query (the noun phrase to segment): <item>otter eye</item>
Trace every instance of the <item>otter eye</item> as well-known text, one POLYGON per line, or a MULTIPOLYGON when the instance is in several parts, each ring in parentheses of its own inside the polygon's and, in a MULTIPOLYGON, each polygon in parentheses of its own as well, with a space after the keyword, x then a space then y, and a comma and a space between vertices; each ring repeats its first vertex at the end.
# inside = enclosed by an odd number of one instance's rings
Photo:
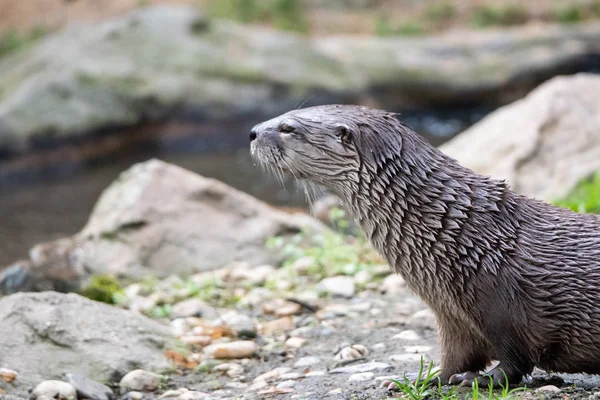
POLYGON ((280 125, 279 130, 280 131, 284 133, 293 133, 295 130, 295 128, 287 124, 284 123, 280 125))

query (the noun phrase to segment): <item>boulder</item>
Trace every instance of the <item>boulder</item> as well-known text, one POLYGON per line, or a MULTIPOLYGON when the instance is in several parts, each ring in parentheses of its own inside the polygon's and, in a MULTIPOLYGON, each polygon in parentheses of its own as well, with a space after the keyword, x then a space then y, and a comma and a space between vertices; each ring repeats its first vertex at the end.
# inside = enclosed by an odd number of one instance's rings
POLYGON ((131 126, 147 121, 194 118, 232 121, 238 118, 276 115, 310 99, 311 103, 339 102, 364 103, 389 109, 418 105, 499 103, 516 99, 545 78, 580 67, 590 55, 600 53, 600 24, 591 23, 574 26, 538 26, 480 32, 475 35, 463 31, 426 37, 306 37, 256 26, 241 25, 230 21, 211 20, 199 14, 196 8, 173 5, 156 5, 142 8, 100 23, 72 25, 18 52, 0 59, 0 149, 17 152, 29 149, 36 143, 82 135, 115 127, 131 126))
POLYGON ((75 373, 100 382, 114 382, 134 368, 145 368, 159 373, 170 367, 170 362, 163 355, 170 345, 171 337, 168 328, 139 314, 92 301, 75 294, 62 294, 54 292, 38 293, 21 293, 2 298, 0 304, 0 364, 18 371, 17 379, 10 383, 0 380, 0 387, 8 393, 26 395, 27 390, 46 380, 64 380, 66 374, 75 373))
POLYGON ((523 99, 501 108, 442 146, 441 150, 456 159, 463 165, 479 173, 506 180, 516 192, 548 201, 556 200, 568 194, 578 182, 600 169, 600 76, 591 74, 578 74, 573 76, 557 77, 541 85, 523 99))
POLYGON ((179 167, 157 160, 151 160, 132 167, 124 173, 101 195, 84 229, 73 237, 37 245, 30 252, 29 260, 20 262, 4 271, 0 278, 0 289, 9 293, 21 290, 77 290, 80 283, 92 275, 109 274, 123 280, 137 280, 150 276, 162 278, 175 274, 184 277, 199 272, 215 269, 236 261, 243 261, 253 266, 279 263, 280 253, 265 247, 268 237, 296 234, 306 227, 317 230, 326 229, 321 223, 304 214, 291 214, 274 208, 217 180, 205 178, 179 167))

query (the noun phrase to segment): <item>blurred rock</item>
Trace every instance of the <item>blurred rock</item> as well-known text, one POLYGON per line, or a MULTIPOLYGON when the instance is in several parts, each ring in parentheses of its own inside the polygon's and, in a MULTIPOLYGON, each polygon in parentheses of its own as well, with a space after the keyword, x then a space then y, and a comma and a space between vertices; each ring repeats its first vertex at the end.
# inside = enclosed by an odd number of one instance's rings
POLYGON ((204 349, 204 353, 207 357, 219 359, 238 359, 251 357, 258 349, 258 346, 253 341, 238 341, 234 342, 214 344, 210 345, 204 349))
POLYGON ((148 391, 148 392, 156 390, 160 384, 161 376, 153 372, 147 371, 140 369, 136 369, 126 374, 120 381, 119 386, 126 389, 143 392, 148 391))
POLYGON ((43 397, 50 399, 63 400, 77 400, 77 396, 75 388, 70 384, 65 382, 53 380, 48 380, 50 381, 45 381, 36 386, 32 393, 32 394, 35 399, 39 399, 43 397))
POLYGON ((307 357, 302 357, 297 360, 294 365, 294 367, 306 367, 316 365, 322 363, 322 361, 319 357, 311 356, 305 356, 307 357))
POLYGON ((600 169, 600 75, 578 74, 573 76, 555 78, 541 85, 523 99, 501 108, 441 147, 442 151, 456 159, 463 165, 477 172, 498 179, 506 179, 515 192, 549 201, 564 197, 579 181, 600 169))
POLYGON ((365 358, 369 354, 369 350, 363 345, 357 344, 345 347, 336 354, 334 358, 337 361, 344 361, 355 360, 365 358))
POLYGON ((75 294, 64 294, 47 292, 16 294, 0 299, 0 352, 3 364, 19 372, 19 377, 10 384, 0 379, 0 387, 14 394, 26 394, 28 388, 47 379, 61 379, 67 373, 74 371, 96 381, 111 381, 115 376, 124 375, 134 365, 158 371, 169 368, 170 364, 163 354, 171 340, 169 329, 141 315, 87 299, 75 294))
POLYGON ((388 364, 380 362, 372 361, 366 363, 358 364, 342 367, 336 368, 330 371, 330 373, 348 373, 350 374, 387 370, 393 367, 388 364))
POLYGON ((76 390, 78 398, 92 400, 110 400, 113 396, 113 392, 111 388, 98 382, 93 381, 84 376, 74 373, 70 373, 65 375, 65 380, 73 386, 76 390))
POLYGON ((207 317, 207 310, 209 314, 215 314, 212 307, 201 300, 197 298, 192 298, 180 302, 173 305, 172 310, 171 316, 175 318, 180 317, 207 317))
POLYGON ((348 276, 337 276, 333 277, 325 278, 318 284, 326 292, 332 295, 350 298, 355 295, 355 284, 353 278, 348 276))
POLYGON ((406 283, 403 277, 398 274, 394 273, 387 276, 383 281, 380 287, 380 290, 385 293, 392 294, 396 294, 401 293, 407 291, 406 283))
MULTIPOLYGON (((179 167, 155 159, 133 166, 122 174, 100 197, 87 224, 82 231, 71 239, 63 239, 35 246, 31 251, 28 279, 18 279, 30 288, 32 279, 39 283, 40 289, 66 289, 73 290, 91 274, 112 274, 123 279, 142 279, 149 275, 163 278, 170 275, 184 276, 217 268, 237 260, 252 261, 252 265, 260 265, 264 262, 278 262, 280 255, 275 251, 266 249, 264 245, 267 238, 277 235, 293 235, 306 226, 316 230, 325 229, 323 225, 306 215, 285 213, 216 180, 205 178, 179 167)), ((19 275, 23 268, 14 271, 1 282, 15 291, 15 280, 10 277, 19 275)))

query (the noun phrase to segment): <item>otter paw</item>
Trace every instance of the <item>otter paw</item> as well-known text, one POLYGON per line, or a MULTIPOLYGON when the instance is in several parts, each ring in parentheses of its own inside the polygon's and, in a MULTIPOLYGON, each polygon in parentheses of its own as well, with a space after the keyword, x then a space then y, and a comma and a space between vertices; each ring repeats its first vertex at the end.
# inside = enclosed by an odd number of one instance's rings
POLYGON ((449 379, 449 384, 454 385, 459 385, 463 382, 468 380, 472 380, 476 378, 481 377, 481 374, 476 372, 469 371, 467 372, 452 375, 449 379))
POLYGON ((477 381, 478 387, 489 387, 490 383, 494 388, 505 387, 511 384, 517 383, 522 378, 516 379, 516 374, 509 374, 499 368, 495 368, 488 372, 483 374, 472 373, 458 374, 454 376, 454 380, 450 379, 453 384, 457 384, 463 387, 470 387, 477 381))

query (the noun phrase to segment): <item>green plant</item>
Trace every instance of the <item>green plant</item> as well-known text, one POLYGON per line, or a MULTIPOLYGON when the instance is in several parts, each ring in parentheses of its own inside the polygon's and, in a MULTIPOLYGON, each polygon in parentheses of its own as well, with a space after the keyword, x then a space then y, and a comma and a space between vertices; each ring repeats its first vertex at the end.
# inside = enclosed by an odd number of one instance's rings
POLYGON ((98 275, 91 278, 90 282, 81 290, 80 294, 83 296, 96 301, 112 304, 118 303, 120 298, 124 292, 122 287, 114 276, 108 275, 98 275))
POLYGON ((168 318, 171 316, 172 312, 172 306, 169 304, 163 304, 165 305, 156 306, 150 309, 147 314, 152 318, 160 319, 163 318, 168 318))
POLYGON ((585 13, 583 6, 579 4, 572 4, 560 7, 559 7, 554 10, 554 18, 559 22, 564 24, 568 24, 580 22, 584 19, 585 13))
POLYGON ((594 4, 593 5, 593 11, 596 16, 600 18, 600 0, 596 0, 594 4))
POLYGON ((0 57, 19 50, 25 47, 29 44, 45 36, 47 32, 45 28, 37 26, 26 34, 21 34, 13 30, 7 31, 4 35, 0 37, 0 57))
POLYGON ((527 21, 529 17, 527 9, 520 5, 513 4, 497 7, 487 6, 481 6, 474 8, 471 17, 471 24, 481 28, 491 26, 507 26, 523 24, 527 21))
POLYGON ((441 384, 436 387, 432 385, 432 380, 435 379, 436 373, 434 370, 433 362, 430 362, 425 376, 423 378, 423 373, 425 370, 425 365, 423 357, 421 357, 419 372, 418 371, 417 378, 413 381, 410 380, 404 375, 403 381, 393 380, 392 381, 405 396, 413 400, 420 400, 428 397, 435 393, 442 393, 441 384))
POLYGON ((440 22, 447 21, 453 18, 456 14, 456 8, 453 3, 448 0, 443 0, 430 4, 425 10, 425 16, 431 21, 436 22, 440 22))
POLYGON ((308 32, 309 28, 308 20, 304 13, 299 0, 275 0, 271 12, 273 23, 276 28, 283 30, 287 30, 305 33, 308 32))
POLYGON ((378 16, 375 20, 375 33, 379 36, 403 36, 422 35, 428 32, 428 28, 424 24, 414 21, 409 21, 401 23, 395 26, 391 24, 390 19, 386 16, 378 16))
POLYGON ((600 173, 596 173, 592 178, 581 181, 566 198, 553 202, 558 206, 571 209, 571 210, 582 213, 591 213, 600 214, 600 173))
POLYGON ((261 8, 260 8, 257 0, 216 0, 211 2, 209 9, 210 15, 217 18, 232 19, 241 22, 248 23, 255 22, 261 15, 261 8))

